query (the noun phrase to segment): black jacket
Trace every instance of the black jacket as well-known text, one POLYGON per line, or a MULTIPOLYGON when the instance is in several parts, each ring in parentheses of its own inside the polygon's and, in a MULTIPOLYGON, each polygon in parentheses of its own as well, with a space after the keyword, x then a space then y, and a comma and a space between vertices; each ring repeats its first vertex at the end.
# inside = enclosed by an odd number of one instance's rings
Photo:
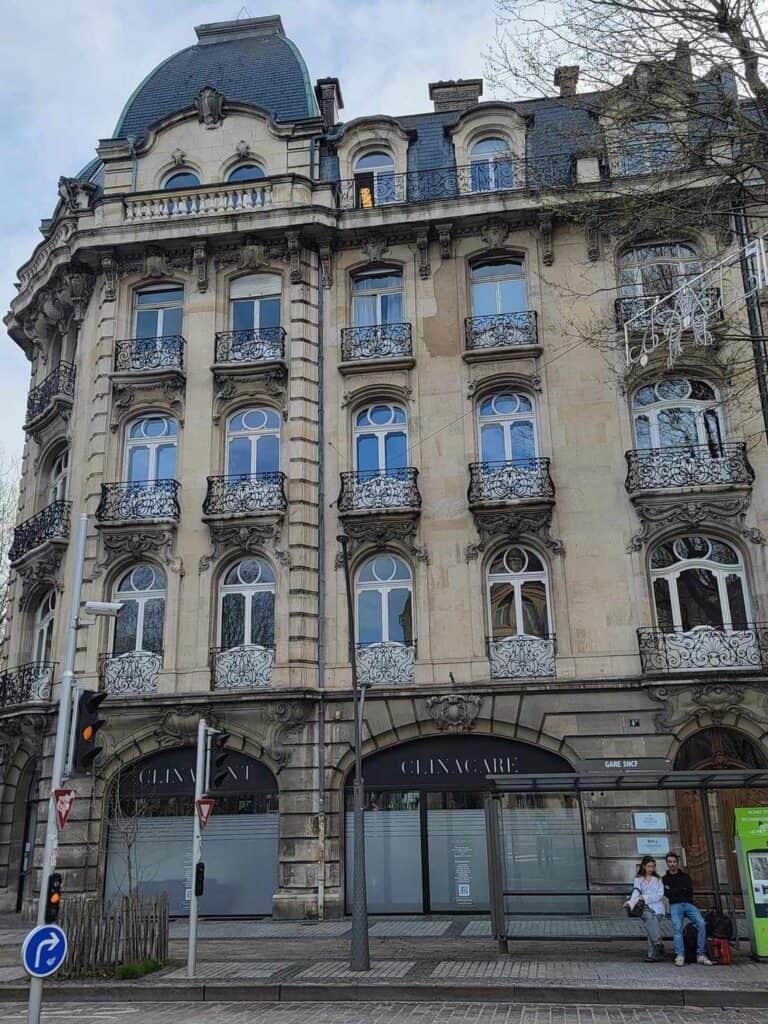
POLYGON ((671 905, 682 903, 693 903, 693 885, 691 877, 682 870, 678 870, 675 874, 667 873, 663 879, 664 889, 665 895, 671 905))

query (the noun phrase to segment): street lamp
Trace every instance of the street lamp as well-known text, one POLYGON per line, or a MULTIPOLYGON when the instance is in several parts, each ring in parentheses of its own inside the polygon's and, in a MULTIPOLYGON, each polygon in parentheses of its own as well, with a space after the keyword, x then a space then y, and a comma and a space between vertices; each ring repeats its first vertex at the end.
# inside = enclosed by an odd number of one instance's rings
POLYGON ((362 773, 362 725, 365 689, 358 683, 355 634, 354 604, 348 552, 348 537, 340 534, 337 539, 341 547, 346 589, 347 605, 349 658, 351 667, 353 696, 355 777, 353 786, 354 826, 352 919, 350 969, 356 971, 368 971, 370 966, 365 859, 364 805, 364 785, 362 773))

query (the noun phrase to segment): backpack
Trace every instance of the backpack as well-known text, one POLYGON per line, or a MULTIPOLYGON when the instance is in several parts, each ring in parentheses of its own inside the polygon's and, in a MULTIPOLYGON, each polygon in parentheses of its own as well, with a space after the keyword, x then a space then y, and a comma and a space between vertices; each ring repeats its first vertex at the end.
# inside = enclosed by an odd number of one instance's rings
POLYGON ((708 938, 713 938, 729 940, 733 939, 734 935, 733 921, 728 915, 714 911, 710 911, 705 915, 706 933, 708 938))
POLYGON ((727 939, 719 937, 715 937, 708 940, 708 945, 711 959, 720 965, 732 965, 733 959, 730 943, 727 939))
POLYGON ((688 920, 685 925, 682 933, 684 950, 685 964, 696 964, 697 956, 698 932, 696 926, 688 920))

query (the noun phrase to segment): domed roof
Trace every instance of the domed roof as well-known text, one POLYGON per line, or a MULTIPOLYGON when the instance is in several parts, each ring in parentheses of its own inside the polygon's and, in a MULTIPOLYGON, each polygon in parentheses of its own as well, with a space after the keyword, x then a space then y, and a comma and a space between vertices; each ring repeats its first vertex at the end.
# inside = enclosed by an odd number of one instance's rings
POLYGON ((151 125, 166 116, 190 106, 202 88, 212 85, 229 101, 250 103, 266 108, 276 120, 288 121, 317 116, 318 112, 306 65, 298 49, 285 35, 280 16, 271 16, 205 25, 195 28, 199 42, 169 57, 144 79, 127 102, 119 119, 113 137, 141 137, 151 125))

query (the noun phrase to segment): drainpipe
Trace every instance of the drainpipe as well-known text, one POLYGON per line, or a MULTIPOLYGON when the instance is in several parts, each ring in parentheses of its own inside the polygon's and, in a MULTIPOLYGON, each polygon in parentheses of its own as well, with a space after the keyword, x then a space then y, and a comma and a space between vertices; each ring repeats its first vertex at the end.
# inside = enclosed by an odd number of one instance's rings
POLYGON ((750 241, 750 239, 743 193, 733 211, 735 229, 739 243, 741 272, 746 295, 746 304, 759 392, 765 432, 768 438, 768 367, 760 306, 751 278, 749 262, 743 251, 750 241))
POLYGON ((326 813, 325 772, 325 693, 326 637, 325 610, 326 606, 325 555, 325 452, 324 419, 324 287, 322 279, 322 264, 318 245, 317 253, 318 311, 318 540, 318 685, 319 691, 317 737, 318 757, 318 878, 317 911, 319 920, 324 920, 325 886, 325 835, 326 813))
POLYGON ((131 176, 131 191, 135 192, 137 183, 137 158, 135 146, 136 140, 134 136, 128 136, 126 139, 132 161, 131 176))

